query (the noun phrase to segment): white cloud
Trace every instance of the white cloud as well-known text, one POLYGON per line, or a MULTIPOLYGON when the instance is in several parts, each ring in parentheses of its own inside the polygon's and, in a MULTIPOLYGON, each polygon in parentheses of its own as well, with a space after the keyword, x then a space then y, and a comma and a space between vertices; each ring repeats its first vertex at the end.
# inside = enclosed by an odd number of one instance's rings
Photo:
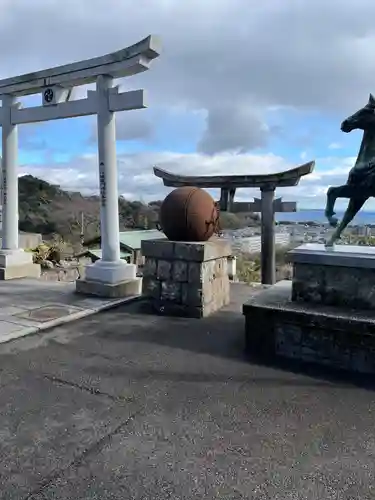
MULTIPOLYGON (((239 155, 224 153, 213 156, 209 156, 201 154, 181 154, 169 152, 148 152, 118 156, 118 168, 119 192, 129 199, 142 199, 148 201, 164 198, 170 189, 163 186, 161 179, 155 177, 153 173, 153 166, 158 166, 169 171, 186 175, 200 175, 270 173, 284 170, 297 166, 278 156, 270 154, 266 155, 245 154, 239 155)), ((353 158, 329 158, 316 159, 316 167, 313 173, 302 178, 298 186, 277 189, 277 196, 283 196, 285 200, 297 201, 300 208, 323 208, 325 204, 325 194, 328 186, 346 183, 348 172, 353 163, 353 158)), ((47 165, 25 165, 21 166, 21 172, 44 178, 52 183, 61 185, 64 189, 90 194, 98 192, 98 176, 97 159, 95 155, 85 155, 64 163, 54 164, 51 168, 47 165)), ((239 189, 236 194, 236 200, 241 201, 250 201, 254 196, 258 198, 260 194, 258 189, 239 189)), ((211 190, 212 194, 217 198, 219 190, 211 190)), ((337 204, 342 207, 348 202, 344 200, 337 204)))
MULTIPOLYGON (((375 36, 375 3, 370 0, 345 1, 341 0, 292 2, 277 0, 262 2, 255 0, 192 0, 188 2, 165 0, 63 0, 2 0, 0 22, 0 77, 7 77, 99 55, 124 47, 151 33, 160 34, 164 47, 160 58, 153 63, 149 72, 127 80, 122 84, 127 88, 147 87, 151 105, 166 109, 183 106, 190 111, 204 111, 207 120, 199 145, 201 151, 212 154, 229 150, 244 151, 267 143, 267 139, 275 130, 266 123, 266 110, 311 109, 321 112, 334 112, 343 118, 365 103, 368 94, 374 87, 375 60, 372 56, 375 36)), ((148 137, 152 135, 146 112, 132 127, 125 121, 123 137, 148 137)))
MULTIPOLYGON (((337 123, 367 102, 368 92, 374 91, 375 60, 373 53, 375 34, 375 5, 373 1, 316 0, 303 2, 242 0, 192 0, 188 2, 167 0, 63 0, 1 0, 0 5, 0 78, 8 77, 99 55, 124 47, 152 33, 161 35, 164 47, 160 58, 152 63, 150 71, 121 82, 122 89, 147 88, 151 109, 118 117, 118 137, 125 139, 152 138, 160 123, 150 111, 157 108, 163 116, 183 109, 187 119, 198 114, 204 118, 205 124, 197 141, 197 149, 202 153, 182 154, 165 151, 119 156, 119 183, 121 192, 137 198, 152 199, 164 196, 167 191, 152 174, 152 166, 156 164, 170 170, 193 174, 268 172, 292 167, 290 163, 276 154, 257 155, 248 153, 260 146, 266 147, 271 134, 277 134, 278 126, 267 123, 271 109, 277 122, 277 113, 293 109, 302 113, 307 110, 337 117, 337 123)), ((354 159, 333 157, 317 159, 316 171, 297 186, 279 191, 286 198, 299 201, 300 206, 323 206, 325 189, 330 185, 343 184, 354 159)), ((60 163, 21 167, 26 171, 67 188, 91 192, 97 190, 98 179, 95 155, 81 155, 67 164, 60 163)), ((43 149, 46 145, 30 132, 20 139, 25 143, 43 149)), ((245 200, 260 192, 247 190, 238 192, 238 197, 245 200)), ((287 133, 280 137, 298 137, 300 132, 287 124, 287 133)), ((334 155, 340 144, 332 142, 329 147, 334 155)), ((306 161, 310 157, 310 153, 301 152, 301 160, 306 161)), ((78 96, 82 97, 87 89, 79 89, 78 96)), ((306 144, 299 144, 298 149, 307 149, 306 144)))
POLYGON ((335 150, 341 149, 342 147, 342 145, 340 143, 334 142, 330 144, 329 143, 328 149, 335 150))

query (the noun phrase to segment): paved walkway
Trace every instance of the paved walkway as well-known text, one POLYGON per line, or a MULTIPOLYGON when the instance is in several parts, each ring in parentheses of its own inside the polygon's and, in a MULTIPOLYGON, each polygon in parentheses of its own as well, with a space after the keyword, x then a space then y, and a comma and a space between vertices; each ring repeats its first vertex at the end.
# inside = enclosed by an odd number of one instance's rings
POLYGON ((4 281, 0 282, 0 343, 1 343, 64 323, 97 313, 99 311, 107 309, 132 299, 111 299, 89 298, 75 294, 75 283, 69 282, 53 282, 41 280, 22 279, 20 280, 4 281))
POLYGON ((243 357, 243 321, 240 305, 251 292, 246 286, 232 285, 233 301, 230 307, 214 316, 203 320, 174 319, 144 315, 139 301, 0 346, 0 499, 11 500, 158 500, 323 499, 373 499, 375 495, 375 392, 357 387, 347 382, 324 378, 322 374, 309 376, 249 363, 243 357))

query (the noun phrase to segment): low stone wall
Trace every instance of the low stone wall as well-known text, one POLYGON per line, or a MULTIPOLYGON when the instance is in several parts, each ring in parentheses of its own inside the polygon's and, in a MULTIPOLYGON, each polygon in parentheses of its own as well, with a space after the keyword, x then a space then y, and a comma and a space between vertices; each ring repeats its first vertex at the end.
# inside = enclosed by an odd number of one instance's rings
POLYGON ((44 269, 42 270, 40 279, 46 281, 54 281, 71 282, 75 282, 77 279, 85 277, 82 275, 84 271, 84 266, 71 266, 69 267, 55 267, 51 269, 44 269))
POLYGON ((227 258, 232 254, 229 243, 218 239, 212 241, 200 243, 191 242, 176 242, 165 240, 150 240, 142 242, 142 254, 145 258, 145 264, 143 268, 143 295, 148 298, 151 305, 156 312, 168 315, 200 318, 208 315, 228 304, 230 299, 230 287, 227 258))

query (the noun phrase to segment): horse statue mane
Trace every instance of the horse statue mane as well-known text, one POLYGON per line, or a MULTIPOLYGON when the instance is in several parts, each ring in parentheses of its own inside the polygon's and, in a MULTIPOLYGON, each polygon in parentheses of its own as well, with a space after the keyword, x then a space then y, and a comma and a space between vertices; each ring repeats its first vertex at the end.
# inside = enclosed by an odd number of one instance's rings
POLYGON ((348 133, 357 129, 363 130, 363 137, 354 167, 350 170, 346 184, 339 186, 329 188, 327 192, 327 202, 325 210, 325 214, 331 226, 337 227, 330 239, 325 243, 326 247, 332 247, 339 238, 344 230, 370 197, 375 197, 375 98, 371 93, 368 103, 362 108, 344 120, 341 125, 341 131, 348 133), (340 223, 335 216, 334 208, 337 198, 349 198, 348 206, 340 223))

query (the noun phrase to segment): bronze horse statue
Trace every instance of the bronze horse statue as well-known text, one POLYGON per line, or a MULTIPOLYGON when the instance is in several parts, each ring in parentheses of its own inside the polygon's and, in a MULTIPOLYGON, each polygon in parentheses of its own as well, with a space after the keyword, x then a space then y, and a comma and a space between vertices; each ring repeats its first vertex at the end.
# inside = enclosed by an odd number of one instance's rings
POLYGON ((368 103, 362 108, 344 120, 341 125, 341 129, 345 134, 357 129, 363 130, 363 137, 356 162, 353 168, 350 170, 347 183, 343 185, 335 187, 330 187, 327 192, 327 201, 325 214, 331 226, 336 227, 336 229, 331 237, 326 243, 326 247, 332 247, 336 241, 340 238, 341 234, 370 197, 375 197, 375 99, 371 93, 368 103), (340 223, 335 217, 334 206, 337 198, 349 198, 348 206, 340 223))

